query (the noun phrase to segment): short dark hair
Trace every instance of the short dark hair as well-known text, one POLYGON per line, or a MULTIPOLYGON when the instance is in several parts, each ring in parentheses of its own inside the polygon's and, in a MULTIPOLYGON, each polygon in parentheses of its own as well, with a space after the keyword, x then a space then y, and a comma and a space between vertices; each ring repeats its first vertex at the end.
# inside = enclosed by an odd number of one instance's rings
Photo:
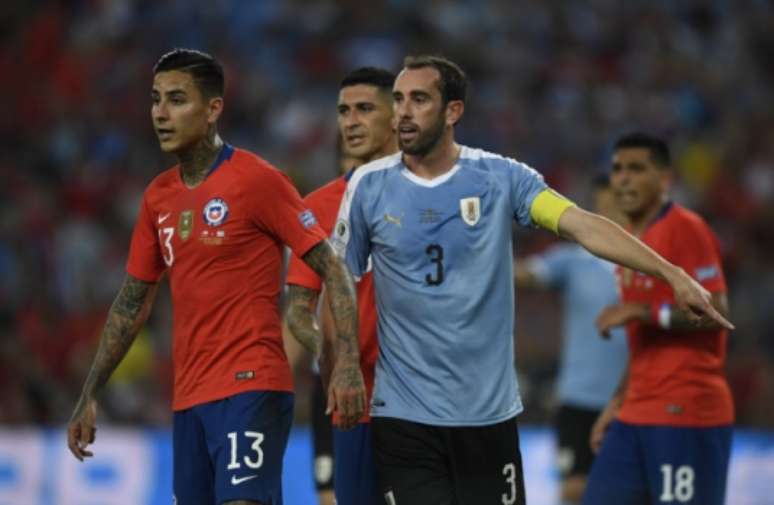
POLYGON ((395 74, 385 69, 376 67, 362 67, 352 71, 345 76, 340 83, 340 89, 351 86, 363 84, 375 86, 381 90, 391 92, 396 78, 395 74))
POLYGON ((666 142, 660 138, 643 132, 633 132, 620 137, 616 142, 614 146, 614 150, 629 148, 641 148, 648 149, 652 160, 662 168, 669 167, 671 163, 671 158, 669 148, 666 142))
POLYGON ((177 48, 161 56, 153 69, 153 75, 162 72, 176 70, 190 74, 195 84, 204 97, 208 98, 217 97, 222 97, 224 93, 224 72, 221 64, 209 54, 193 49, 177 48))
POLYGON ((404 67, 410 69, 416 69, 428 67, 436 68, 440 75, 439 86, 444 105, 454 100, 465 101, 466 96, 467 78, 465 72, 455 63, 441 56, 423 55, 419 56, 407 56, 404 60, 404 67))

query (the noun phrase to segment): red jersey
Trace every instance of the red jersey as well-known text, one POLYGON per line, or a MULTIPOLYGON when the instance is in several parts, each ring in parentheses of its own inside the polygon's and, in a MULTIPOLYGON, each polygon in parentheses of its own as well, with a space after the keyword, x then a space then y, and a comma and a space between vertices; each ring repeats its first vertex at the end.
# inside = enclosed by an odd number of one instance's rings
MULTIPOLYGON (((724 373, 726 353, 727 330, 677 332, 661 329, 657 325, 632 322, 627 327, 630 355, 629 380, 620 416, 621 421, 637 424, 707 427, 731 424, 733 420, 733 400, 724 373)), ((717 239, 702 218, 683 207, 669 203, 641 237, 642 241, 672 263, 682 268, 708 290, 713 293, 726 291, 717 239)), ((655 307, 674 303, 674 294, 668 283, 641 273, 619 267, 618 274, 623 302, 650 304, 655 307)))
POLYGON ((283 346, 278 303, 281 287, 282 243, 287 244, 296 254, 303 254, 326 237, 287 176, 254 154, 225 145, 208 177, 195 188, 188 188, 183 182, 177 166, 160 174, 146 189, 132 239, 127 267, 128 274, 144 281, 155 282, 167 271, 171 288, 174 321, 173 327, 174 411, 251 390, 293 391, 292 377, 283 346))
MULTIPOLYGON (((370 403, 374 382, 375 366, 378 353, 378 343, 376 329, 376 312, 372 273, 370 272, 363 276, 356 286, 359 314, 359 335, 360 363, 366 388, 368 402, 370 403)), ((304 200, 305 204, 317 215, 321 226, 328 234, 332 233, 342 198, 346 189, 347 181, 346 177, 340 177, 311 193, 304 200)), ((291 257, 286 282, 311 289, 320 292, 322 288, 322 282, 318 275, 296 256, 291 257)), ((368 422, 370 419, 367 410, 360 422, 368 422)), ((334 423, 338 425, 338 416, 334 415, 334 423)))

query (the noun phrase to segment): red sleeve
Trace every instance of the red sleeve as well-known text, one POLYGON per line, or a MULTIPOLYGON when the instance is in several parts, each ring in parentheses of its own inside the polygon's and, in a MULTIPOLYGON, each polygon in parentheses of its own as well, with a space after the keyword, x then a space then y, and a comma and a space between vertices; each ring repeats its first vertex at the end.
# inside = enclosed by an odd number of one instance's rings
POLYGON ((711 292, 721 292, 726 291, 726 285, 722 267, 719 243, 714 234, 703 221, 697 220, 685 224, 681 230, 679 240, 674 240, 675 249, 674 254, 676 264, 681 267, 704 287, 711 292))
POLYGON ((133 232, 126 269, 131 276, 147 282, 157 282, 165 270, 165 261, 161 254, 158 242, 158 236, 153 223, 152 217, 148 208, 146 197, 143 196, 139 214, 133 232))
POLYGON ((302 200, 299 194, 286 175, 268 164, 260 172, 255 193, 257 197, 253 199, 252 217, 256 224, 266 230, 289 247, 296 256, 301 257, 314 246, 326 238, 326 234, 319 225, 315 216, 302 200))
POLYGON ((318 292, 322 290, 322 279, 305 263, 295 255, 291 255, 286 279, 286 283, 290 285, 296 285, 311 289, 318 292))

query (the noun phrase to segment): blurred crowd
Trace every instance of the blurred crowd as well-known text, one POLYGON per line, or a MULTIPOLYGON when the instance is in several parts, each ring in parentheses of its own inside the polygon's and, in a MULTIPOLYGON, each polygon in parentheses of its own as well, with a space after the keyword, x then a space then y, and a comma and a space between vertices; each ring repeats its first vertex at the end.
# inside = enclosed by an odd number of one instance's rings
MULTIPOLYGON (((122 281, 130 234, 144 185, 174 161, 160 153, 149 121, 151 68, 160 55, 177 46, 200 48, 223 60, 227 74, 226 111, 219 127, 226 141, 255 151, 290 174, 303 194, 336 175, 335 108, 339 78, 357 66, 376 65, 398 70, 405 54, 437 53, 459 62, 471 79, 468 107, 457 136, 464 143, 510 155, 539 169, 555 188, 582 202, 591 176, 607 170, 611 143, 622 133, 641 128, 669 139, 678 175, 674 198, 705 216, 721 239, 736 331, 730 336, 728 371, 741 424, 774 428, 774 311, 774 62, 774 3, 767 0, 550 1, 410 0, 86 0, 56 1, 8 2, 0 19, 0 144, 0 198, 6 203, 0 217, 0 425, 63 422, 68 416, 94 353, 105 314, 122 281)), ((162 425, 169 420, 171 325, 169 294, 162 290, 150 321, 107 388, 100 419, 162 425)), ((552 388, 559 342, 555 298, 519 292, 517 357, 525 398, 525 421, 545 422, 553 404, 552 388)), ((553 238, 545 232, 518 231, 517 254, 524 255, 545 248, 553 238)), ((301 373, 298 386, 302 393, 310 380, 301 373)))

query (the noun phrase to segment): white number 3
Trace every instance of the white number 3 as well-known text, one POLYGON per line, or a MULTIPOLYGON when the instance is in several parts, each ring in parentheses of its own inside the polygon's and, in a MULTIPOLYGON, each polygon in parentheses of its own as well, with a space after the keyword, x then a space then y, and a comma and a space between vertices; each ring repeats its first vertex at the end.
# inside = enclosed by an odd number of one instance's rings
POLYGON ((508 463, 503 468, 502 473, 506 479, 506 483, 510 486, 509 493, 502 493, 502 505, 511 505, 515 504, 517 496, 516 477, 516 468, 514 463, 508 463))
MULTIPOLYGON (((251 448, 256 454, 255 460, 251 460, 248 456, 244 456, 243 461, 250 469, 257 469, 261 467, 263 462, 263 452, 260 446, 264 439, 263 433, 250 431, 245 431, 243 436, 254 439, 251 448)), ((231 432, 227 434, 231 444, 231 456, 230 461, 227 467, 227 470, 239 469, 241 466, 237 459, 237 432, 231 432)))
POLYGON ((174 255, 172 245, 172 238, 174 235, 174 227, 167 227, 158 229, 159 236, 159 240, 163 242, 167 252, 163 252, 162 255, 166 265, 169 267, 171 267, 174 261, 174 255))

